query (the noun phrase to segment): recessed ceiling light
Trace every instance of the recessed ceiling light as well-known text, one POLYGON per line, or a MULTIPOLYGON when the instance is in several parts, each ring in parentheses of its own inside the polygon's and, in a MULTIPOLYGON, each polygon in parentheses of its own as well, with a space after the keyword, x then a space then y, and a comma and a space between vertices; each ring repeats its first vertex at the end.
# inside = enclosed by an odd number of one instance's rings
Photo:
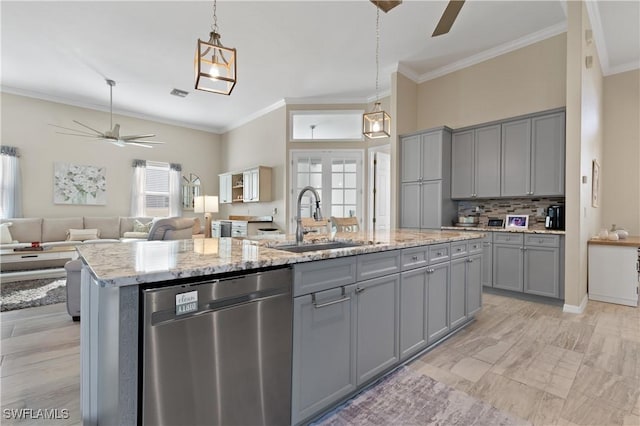
POLYGON ((174 88, 170 93, 172 95, 184 98, 185 97, 189 94, 189 92, 174 88))

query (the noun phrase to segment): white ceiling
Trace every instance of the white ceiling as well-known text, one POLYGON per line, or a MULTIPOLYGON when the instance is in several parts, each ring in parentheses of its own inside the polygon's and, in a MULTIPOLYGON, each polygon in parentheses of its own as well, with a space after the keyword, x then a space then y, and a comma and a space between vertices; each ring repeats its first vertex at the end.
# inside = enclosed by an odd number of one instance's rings
MULTIPOLYGON (((1 83, 3 91, 108 111, 109 93, 105 78, 115 79, 113 112, 217 132, 225 131, 287 101, 320 103, 325 102, 363 103, 375 96, 375 30, 376 8, 367 0, 343 1, 257 1, 219 0, 217 7, 218 22, 223 44, 238 49, 238 83, 230 97, 193 90, 193 60, 197 38, 208 39, 212 17, 212 1, 107 1, 35 2, 2 0, 1 5, 1 83), (188 98, 179 98, 168 94, 174 88, 190 91, 188 98)), ((417 81, 423 81, 567 30, 564 1, 467 1, 449 34, 435 38, 430 36, 448 1, 406 1, 381 18, 380 51, 380 92, 389 91, 389 74, 398 69, 417 81)), ((594 23, 594 36, 606 74, 640 68, 640 3, 635 0, 589 2, 588 9, 594 23)))

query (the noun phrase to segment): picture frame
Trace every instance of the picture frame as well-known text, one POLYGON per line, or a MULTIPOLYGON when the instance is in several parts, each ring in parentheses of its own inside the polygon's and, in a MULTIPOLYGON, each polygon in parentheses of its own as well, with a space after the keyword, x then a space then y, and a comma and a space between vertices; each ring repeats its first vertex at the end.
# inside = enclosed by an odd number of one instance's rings
POLYGON ((529 215, 506 215, 505 224, 505 229, 528 229, 529 219, 529 215))
POLYGON ((591 201, 592 207, 596 208, 599 207, 599 186, 600 166, 597 160, 593 158, 592 165, 592 199, 591 201))

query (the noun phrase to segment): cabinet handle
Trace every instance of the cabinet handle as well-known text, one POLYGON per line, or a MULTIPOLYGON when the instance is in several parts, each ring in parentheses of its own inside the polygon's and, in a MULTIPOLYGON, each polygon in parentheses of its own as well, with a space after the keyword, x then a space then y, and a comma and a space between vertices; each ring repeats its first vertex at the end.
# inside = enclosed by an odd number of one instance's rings
POLYGON ((418 260, 418 256, 417 255, 413 255, 415 256, 411 256, 413 257, 411 258, 413 261, 417 261, 418 260))
POLYGON ((355 293, 358 294, 363 293, 366 289, 364 288, 358 287, 355 289, 355 293))
POLYGON ((490 242, 486 242, 482 244, 486 247, 491 245, 491 243, 490 242))
POLYGON ((474 260, 470 258, 469 258, 465 261, 468 263, 472 263, 474 260))
MULTIPOLYGON (((315 293, 312 293, 312 303, 316 309, 321 308, 332 305, 345 302, 350 300, 350 297, 346 296, 345 288, 343 286, 342 288, 342 298, 338 299, 328 302, 320 304, 317 304, 316 300, 316 296, 315 293)), ((357 288, 355 292, 358 292, 357 288)))
POLYGON ((435 272, 435 269, 431 268, 429 268, 425 271, 428 273, 431 273, 435 272))
POLYGON ((436 252, 437 256, 442 256, 442 252, 437 252, 437 254, 436 252))
POLYGON ((455 249, 458 251, 456 252, 459 252, 463 250, 460 248, 455 249))

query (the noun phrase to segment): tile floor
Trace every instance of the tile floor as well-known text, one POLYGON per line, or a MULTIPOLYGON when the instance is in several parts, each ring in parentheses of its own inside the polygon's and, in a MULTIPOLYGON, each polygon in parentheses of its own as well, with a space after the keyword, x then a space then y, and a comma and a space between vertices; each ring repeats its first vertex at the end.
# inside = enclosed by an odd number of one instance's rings
MULTIPOLYGON (((410 364, 411 368, 538 425, 640 425, 640 309, 590 301, 584 314, 564 314, 561 307, 536 303, 485 293, 482 310, 474 323, 432 351, 410 364)), ((79 325, 71 321, 63 304, 1 313, 0 383, 2 404, 2 424, 64 425, 80 424, 79 401, 79 325), (67 408, 70 418, 56 421, 17 421, 5 418, 4 408, 67 408)))

